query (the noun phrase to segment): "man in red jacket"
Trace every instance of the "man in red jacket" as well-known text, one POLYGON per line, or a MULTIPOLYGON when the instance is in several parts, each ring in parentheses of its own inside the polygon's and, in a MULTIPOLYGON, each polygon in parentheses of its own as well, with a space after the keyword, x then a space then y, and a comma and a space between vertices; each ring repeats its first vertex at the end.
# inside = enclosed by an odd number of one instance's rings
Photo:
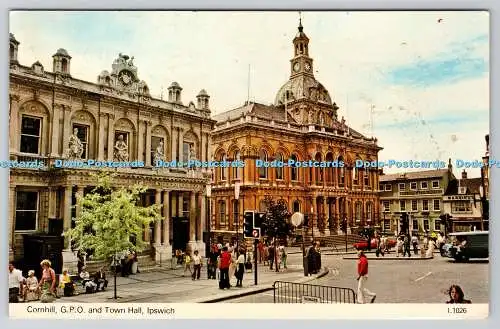
POLYGON ((376 294, 368 290, 365 286, 366 281, 368 277, 367 278, 368 272, 368 261, 363 251, 359 251, 358 254, 359 259, 358 262, 358 276, 357 281, 358 279, 357 299, 358 303, 365 304, 368 297, 372 297, 370 303, 374 303, 376 296, 376 294))
POLYGON ((219 288, 221 289, 230 288, 229 269, 232 259, 227 247, 222 248, 222 253, 220 257, 220 262, 219 266, 220 272, 220 277, 219 288))

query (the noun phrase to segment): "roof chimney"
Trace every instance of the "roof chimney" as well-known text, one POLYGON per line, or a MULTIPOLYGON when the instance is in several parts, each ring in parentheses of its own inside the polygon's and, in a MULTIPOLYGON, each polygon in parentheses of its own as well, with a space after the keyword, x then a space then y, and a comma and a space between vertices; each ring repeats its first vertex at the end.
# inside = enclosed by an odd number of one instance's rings
POLYGON ((464 169, 461 174, 461 178, 463 179, 467 179, 467 172, 464 170, 466 169, 464 169))

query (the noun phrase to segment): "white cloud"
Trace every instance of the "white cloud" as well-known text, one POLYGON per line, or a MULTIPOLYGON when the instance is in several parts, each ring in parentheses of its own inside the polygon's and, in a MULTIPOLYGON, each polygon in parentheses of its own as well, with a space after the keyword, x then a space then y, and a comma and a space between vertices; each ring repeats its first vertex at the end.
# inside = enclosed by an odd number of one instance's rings
MULTIPOLYGON (((102 70, 110 70, 112 62, 119 52, 134 56, 140 77, 147 82, 153 94, 158 95, 176 80, 183 88, 183 102, 188 103, 203 88, 209 92, 214 114, 240 106, 247 98, 249 63, 251 67, 250 98, 266 104, 272 103, 279 88, 289 78, 293 36, 297 33, 298 16, 296 12, 143 12, 63 13, 25 12, 11 14, 11 31, 21 43, 19 57, 22 64, 29 65, 39 59, 48 71, 52 68, 52 56, 58 48, 66 48, 72 56, 72 74, 81 79, 93 81, 102 70)), ((430 60, 443 56, 453 56, 458 52, 489 60, 489 46, 484 43, 470 43, 475 37, 489 35, 489 18, 487 12, 307 12, 303 14, 304 32, 310 37, 310 54, 314 60, 315 75, 330 92, 334 100, 340 107, 339 115, 347 116, 347 98, 349 121, 357 131, 368 132, 369 104, 375 104, 377 112, 384 108, 387 113, 374 116, 375 132, 384 148, 380 157, 413 157, 415 153, 428 154, 425 138, 416 136, 413 143, 405 130, 377 131, 380 121, 403 121, 408 114, 403 111, 394 115, 386 108, 402 106, 411 114, 416 112, 425 120, 441 116, 487 109, 489 105, 489 77, 485 77, 421 89, 406 87, 391 87, 386 84, 388 70, 398 66, 411 64, 419 60, 430 60)), ((416 127, 414 133, 434 136, 446 158, 453 153, 460 157, 481 157, 489 122, 470 124, 464 131, 456 132, 449 126, 439 126, 446 131, 425 132, 433 127, 416 127), (457 134, 457 141, 449 144, 451 134, 457 134)))

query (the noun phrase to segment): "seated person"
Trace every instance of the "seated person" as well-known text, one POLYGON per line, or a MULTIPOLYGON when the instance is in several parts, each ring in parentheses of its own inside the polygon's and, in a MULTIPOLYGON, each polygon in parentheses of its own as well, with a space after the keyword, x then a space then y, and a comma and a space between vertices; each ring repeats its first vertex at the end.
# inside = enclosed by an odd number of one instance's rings
POLYGON ((35 271, 33 270, 29 270, 28 273, 28 277, 26 280, 26 285, 24 291, 24 301, 29 301, 38 300, 40 296, 40 291, 38 288, 38 280, 35 275, 35 271))
POLYGON ((106 278, 106 274, 104 270, 104 266, 102 267, 101 267, 99 271, 98 271, 93 275, 94 281, 93 281, 96 285, 96 291, 100 291, 99 290, 102 284, 102 291, 104 291, 108 284, 108 280, 106 278))
POLYGON ((82 283, 86 290, 86 293, 91 293, 95 292, 97 285, 97 284, 93 282, 92 278, 91 278, 89 273, 86 269, 86 267, 83 267, 80 276, 82 280, 82 283))
POLYGON ((69 274, 67 269, 64 269, 59 281, 59 287, 64 290, 64 296, 70 296, 74 295, 75 291, 75 287, 70 275, 69 274))

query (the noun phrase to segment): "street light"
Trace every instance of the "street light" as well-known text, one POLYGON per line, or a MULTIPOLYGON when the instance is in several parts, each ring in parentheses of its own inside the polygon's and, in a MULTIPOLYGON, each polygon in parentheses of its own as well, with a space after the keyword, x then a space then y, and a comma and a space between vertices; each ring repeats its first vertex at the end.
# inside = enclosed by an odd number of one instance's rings
MULTIPOLYGON (((239 201, 240 187, 240 183, 235 181, 234 186, 235 200, 237 200, 237 204, 239 208, 239 201)), ((239 215, 236 219, 236 247, 237 253, 239 250, 239 215)))
MULTIPOLYGON (((314 213, 314 208, 312 204, 311 204, 310 213, 311 211, 311 223, 310 227, 311 226, 312 239, 314 242, 314 215, 313 211, 314 213)), ((312 203, 312 199, 311 198, 311 203, 312 203)))

